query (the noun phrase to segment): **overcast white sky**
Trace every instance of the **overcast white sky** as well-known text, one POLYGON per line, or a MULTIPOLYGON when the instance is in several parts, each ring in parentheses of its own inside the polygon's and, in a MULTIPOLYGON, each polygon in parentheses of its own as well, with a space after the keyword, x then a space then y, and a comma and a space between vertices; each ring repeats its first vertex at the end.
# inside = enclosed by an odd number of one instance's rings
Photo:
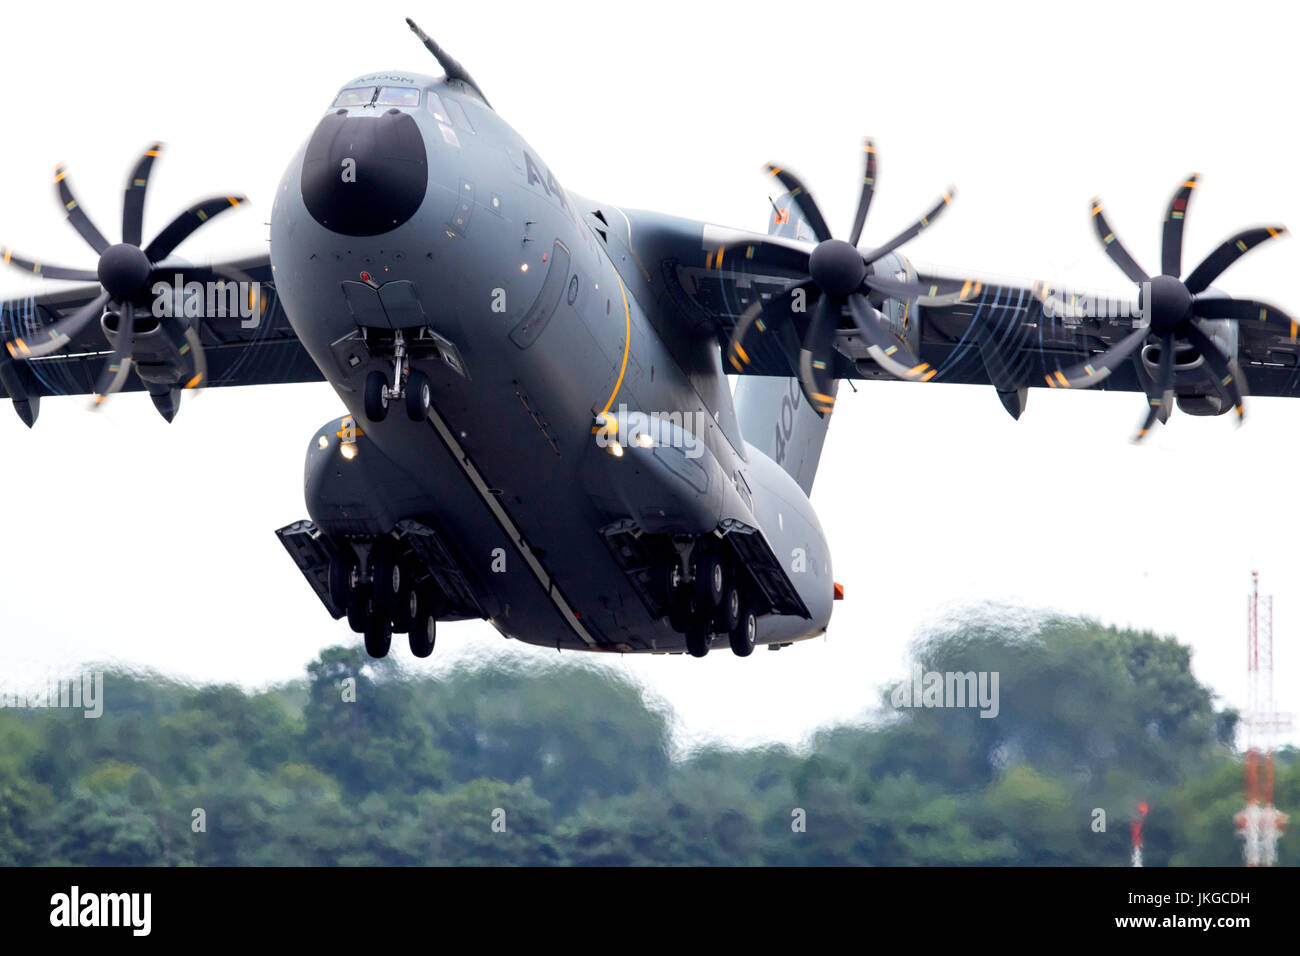
MULTIPOLYGON (((272 193, 286 164, 344 80, 371 69, 438 70, 402 20, 413 17, 471 71, 495 105, 571 189, 602 200, 762 231, 771 187, 759 170, 770 159, 800 171, 838 234, 847 233, 860 174, 860 137, 875 136, 882 167, 865 241, 892 236, 952 181, 961 193, 943 221, 906 249, 916 262, 1125 291, 1125 280, 1099 249, 1088 224, 1088 198, 1102 194, 1112 223, 1141 263, 1156 269, 1163 204, 1188 171, 1204 176, 1188 218, 1185 261, 1193 263, 1236 228, 1268 221, 1300 226, 1294 178, 1294 16, 1279 4, 1089 2, 1067 12, 1042 4, 597 4, 231 3, 192 8, 172 3, 7 5, 0 9, 5 150, 0 181, 0 242, 62 264, 91 266, 94 257, 63 221, 50 184, 53 163, 65 161, 84 205, 109 236, 117 234, 124 178, 143 145, 159 137, 169 146, 151 181, 147 236, 199 195, 241 189, 254 206, 209 225, 179 251, 195 261, 263 248, 272 193)), ((1145 404, 1140 396, 1034 391, 1021 422, 1011 421, 990 389, 869 382, 839 402, 814 494, 846 592, 825 639, 750 658, 584 658, 637 678, 678 712, 684 740, 797 741, 821 724, 855 717, 903 672, 907 643, 967 604, 999 599, 1173 633, 1193 647, 1195 671, 1230 703, 1245 705, 1245 598, 1252 566, 1275 596, 1278 708, 1296 712, 1300 671, 1299 514, 1292 500, 1300 401, 1250 399, 1245 427, 1178 414, 1145 448, 1127 443, 1145 404)), ((312 431, 343 405, 322 385, 207 391, 166 426, 144 395, 120 397, 96 414, 80 399, 47 400, 33 432, 1 407, 0 679, 7 683, 109 659, 203 681, 265 682, 297 676, 322 646, 356 639, 325 613, 272 532, 304 515, 301 466, 312 431)), ((1225 291, 1300 310, 1294 239, 1253 252, 1218 283, 1225 291)), ((519 647, 478 622, 442 627, 431 669, 462 659, 516 655, 549 664, 556 653, 519 647)), ((0 295, 25 288, 18 273, 0 275, 0 295)))

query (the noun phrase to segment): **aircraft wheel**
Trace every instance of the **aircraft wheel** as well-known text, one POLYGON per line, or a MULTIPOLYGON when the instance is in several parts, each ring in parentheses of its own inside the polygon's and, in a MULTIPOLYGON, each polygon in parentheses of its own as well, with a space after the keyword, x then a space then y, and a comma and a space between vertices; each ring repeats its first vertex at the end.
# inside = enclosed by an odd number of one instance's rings
POLYGON ((371 548, 369 559, 370 580, 377 610, 389 614, 397 602, 402 590, 403 575, 400 563, 396 559, 396 549, 392 538, 386 535, 376 539, 371 548))
POLYGON ((431 405, 431 387, 428 376, 423 372, 412 368, 408 375, 405 392, 405 406, 408 417, 413 421, 420 422, 427 418, 431 405))
POLYGON ((392 630, 390 617, 386 609, 376 606, 372 601, 371 612, 364 628, 364 644, 367 654, 372 658, 381 658, 386 657, 391 646, 392 630))
POLYGON ((717 611, 716 621, 718 632, 729 633, 736 629, 741 620, 741 598, 739 590, 735 584, 728 584, 725 589, 723 599, 717 611))
POLYGON ((383 372, 376 370, 370 372, 366 378, 364 392, 364 405, 366 417, 373 422, 382 422, 387 414, 389 404, 387 380, 383 372))
POLYGON ((705 607, 718 607, 722 601, 724 590, 724 568, 717 553, 706 553, 697 558, 695 569, 695 586, 697 600, 705 607))
POLYGON ((360 582, 352 591, 347 600, 347 617, 350 628, 357 633, 364 633, 369 619, 372 615, 373 601, 369 584, 360 582))
POLYGON ((708 619, 694 615, 687 625, 685 632, 686 645, 688 653, 693 657, 702 658, 708 654, 711 641, 711 636, 708 619))
POLYGON ((404 579, 401 590, 396 598, 391 611, 394 633, 408 633, 418 613, 418 591, 412 582, 413 578, 408 567, 404 572, 404 579))
POLYGON ((756 645, 757 622, 755 613, 751 609, 745 608, 741 614, 737 626, 729 632, 729 643, 734 654, 740 657, 750 656, 756 645))
POLYGON ((417 609, 412 621, 408 636, 411 652, 416 658, 427 658, 432 653, 435 644, 437 619, 441 609, 442 603, 436 591, 427 587, 417 593, 417 609))
POLYGON ((329 593, 332 601, 341 608, 347 608, 352 587, 352 578, 356 568, 356 559, 349 548, 344 545, 345 549, 332 556, 329 565, 329 593))

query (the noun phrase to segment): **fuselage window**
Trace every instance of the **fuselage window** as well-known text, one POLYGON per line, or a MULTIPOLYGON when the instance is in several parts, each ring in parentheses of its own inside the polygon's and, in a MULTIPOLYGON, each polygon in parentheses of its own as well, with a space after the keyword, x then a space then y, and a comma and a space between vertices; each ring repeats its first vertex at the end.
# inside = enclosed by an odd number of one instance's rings
POLYGON ((415 107, 419 106, 420 93, 419 89, 400 87, 384 87, 380 91, 376 104, 378 106, 390 106, 415 107))
POLYGON ((333 104, 333 107, 352 107, 369 105, 373 99, 376 91, 376 87, 357 87, 342 90, 333 104))

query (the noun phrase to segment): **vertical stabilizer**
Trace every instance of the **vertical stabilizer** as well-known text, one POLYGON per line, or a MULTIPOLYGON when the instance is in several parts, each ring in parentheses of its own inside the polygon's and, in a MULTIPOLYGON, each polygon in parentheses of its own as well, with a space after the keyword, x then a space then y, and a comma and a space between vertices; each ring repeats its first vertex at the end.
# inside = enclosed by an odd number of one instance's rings
POLYGON ((810 494, 831 416, 819 416, 804 396, 797 379, 747 375, 739 377, 735 390, 735 402, 742 435, 747 442, 772 459, 791 475, 806 494, 810 494))
MULTIPOLYGON (((803 394, 797 379, 747 375, 739 377, 735 390, 735 403, 743 439, 772 459, 791 475, 806 494, 810 493, 825 439, 830 416, 823 417, 814 411, 803 394)), ((767 234, 813 241, 813 235, 788 192, 772 200, 767 234)), ((838 381, 831 391, 833 396, 838 387, 838 381)))

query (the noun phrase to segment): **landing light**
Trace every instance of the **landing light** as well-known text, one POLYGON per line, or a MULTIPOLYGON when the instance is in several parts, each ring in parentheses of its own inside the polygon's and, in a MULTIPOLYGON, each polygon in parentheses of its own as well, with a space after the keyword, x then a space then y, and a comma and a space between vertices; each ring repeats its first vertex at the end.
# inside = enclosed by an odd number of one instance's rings
POLYGON ((357 447, 355 442, 344 442, 340 444, 340 453, 345 460, 353 460, 357 455, 357 447))
POLYGON ((325 435, 321 435, 318 439, 318 447, 323 450, 327 448, 329 443, 328 439, 325 435))
POLYGON ((528 265, 527 263, 523 263, 520 268, 522 273, 523 272, 527 272, 528 270, 528 265))
POLYGON ((639 447, 646 448, 654 447, 654 437, 651 435, 645 432, 636 434, 635 441, 639 447))
POLYGON ((617 441, 610 441, 606 446, 606 447, 610 454, 617 458, 622 457, 624 453, 622 445, 617 441))

